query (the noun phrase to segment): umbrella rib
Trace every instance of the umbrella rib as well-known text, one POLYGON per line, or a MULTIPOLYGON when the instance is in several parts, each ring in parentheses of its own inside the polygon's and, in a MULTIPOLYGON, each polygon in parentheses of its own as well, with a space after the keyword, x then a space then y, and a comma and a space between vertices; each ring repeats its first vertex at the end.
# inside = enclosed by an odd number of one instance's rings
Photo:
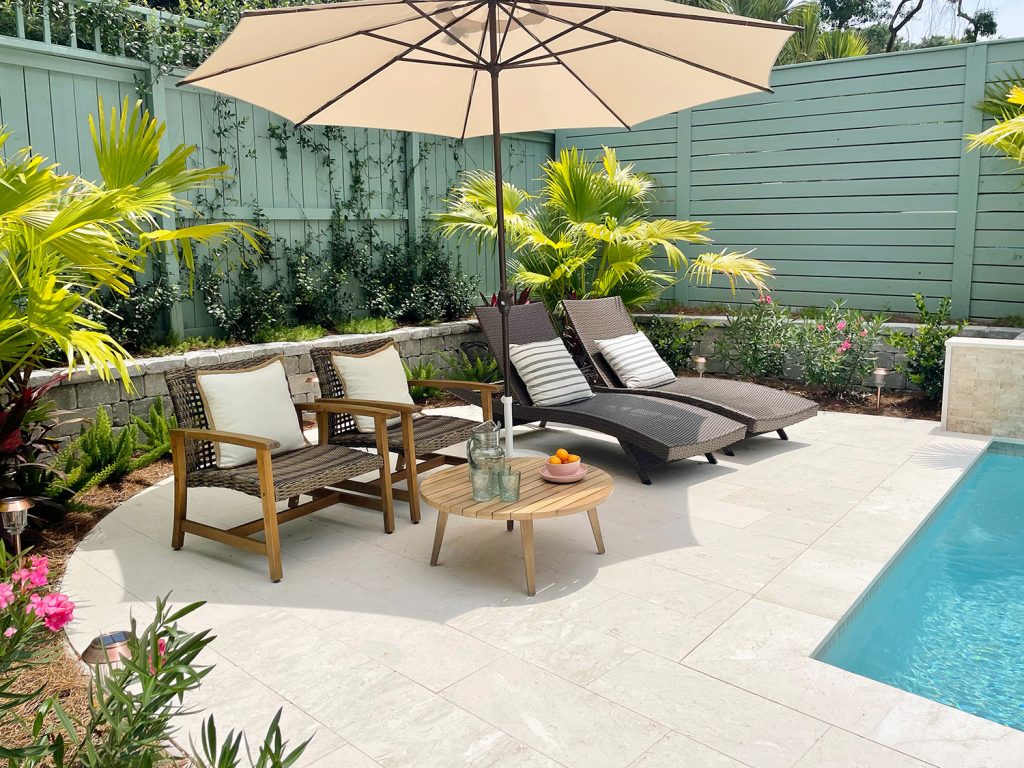
MULTIPOLYGON (((581 21, 572 24, 566 29, 548 38, 544 43, 551 44, 556 40, 579 29, 584 26, 593 22, 610 12, 610 9, 604 9, 581 21)), ((502 62, 502 66, 506 66, 514 63, 519 59, 541 48, 542 44, 537 44, 524 50, 513 56, 504 62, 502 62)))
MULTIPOLYGON (((516 61, 512 64, 507 63, 502 66, 515 69, 532 66, 557 65, 556 61, 550 61, 550 56, 546 53, 534 57, 516 61)), ((562 56, 569 54, 588 50, 613 44, 617 41, 605 39, 597 42, 594 42, 559 51, 558 54, 562 56)))
MULTIPOLYGON (((459 139, 464 141, 471 112, 471 108, 475 92, 475 86, 479 74, 479 70, 474 70, 471 77, 470 86, 464 118, 463 128, 459 139)), ((482 50, 485 44, 487 38, 486 29, 481 30, 479 45, 477 51, 477 57, 482 59, 482 50)))
MULTIPOLYGON (((626 39, 598 29, 588 28, 587 31, 607 38, 609 42, 617 42, 655 54, 747 86, 766 93, 773 93, 772 89, 730 74, 659 49, 632 40, 626 39)), ((533 12, 550 19, 564 23, 572 23, 564 19, 535 9, 533 12)))
POLYGON ((442 25, 430 14, 423 11, 410 1, 409 6, 424 19, 428 21, 436 27, 450 39, 459 45, 471 55, 476 57, 478 61, 483 62, 482 58, 457 35, 453 34, 450 30, 451 24, 442 25))
POLYGON ((421 39, 417 43, 408 44, 407 48, 384 63, 352 85, 295 123, 299 127, 334 104, 401 59, 407 54, 418 46, 422 46, 452 26, 470 15, 483 6, 484 2, 477 2, 466 12, 454 18, 449 22, 421 39))
POLYGON ((273 8, 254 9, 245 11, 240 15, 244 17, 251 17, 267 15, 275 15, 310 12, 317 12, 335 10, 350 10, 354 7, 359 8, 398 5, 404 5, 414 2, 423 3, 434 2, 438 0, 380 0, 376 2, 367 2, 363 1, 356 4, 348 2, 273 8))
POLYGON ((511 7, 506 13, 508 20, 499 43, 497 53, 497 57, 499 60, 509 33, 512 27, 512 19, 517 9, 520 0, 512 0, 511 7))
MULTIPOLYGON (((185 77, 176 83, 178 87, 194 83, 292 55, 314 49, 321 46, 328 45, 363 35, 414 21, 418 21, 421 17, 416 16, 394 21, 388 22, 372 28, 354 31, 330 39, 309 44, 220 70, 200 76, 185 77)), ((477 7, 481 6, 479 0, 469 0, 454 7, 457 11, 471 5, 477 7)), ((400 4, 404 4, 406 0, 400 0, 400 4)))
MULTIPOLYGON (((567 0, 544 0, 543 5, 550 6, 591 10, 597 7, 601 7, 613 12, 668 18, 674 18, 693 21, 779 30, 799 30, 800 27, 781 23, 764 21, 737 16, 714 17, 684 12, 663 11, 625 6, 617 6, 613 5, 597 6, 589 3, 578 3, 567 0)), ((541 12, 531 8, 531 12, 541 12)))
POLYGON ((543 42, 522 22, 514 17, 512 17, 522 30, 544 48, 553 59, 560 65, 588 91, 602 106, 611 115, 625 128, 629 131, 630 127, 629 124, 621 118, 593 88, 577 73, 561 59, 559 55, 554 52, 543 42))
MULTIPOLYGON (((441 51, 431 48, 427 48, 421 45, 417 45, 412 49, 420 52, 445 58, 451 60, 453 66, 458 65, 470 67, 483 66, 477 62, 472 61, 441 51)), ((369 37, 400 46, 410 45, 405 41, 370 32, 366 32, 365 36, 369 37)), ((418 61, 418 63, 436 63, 428 61, 418 61)))

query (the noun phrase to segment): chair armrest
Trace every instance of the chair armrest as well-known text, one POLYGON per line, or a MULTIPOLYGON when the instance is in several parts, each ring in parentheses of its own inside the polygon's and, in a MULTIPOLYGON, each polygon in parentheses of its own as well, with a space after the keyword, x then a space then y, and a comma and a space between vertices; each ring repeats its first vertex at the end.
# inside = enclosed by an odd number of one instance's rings
POLYGON ((280 443, 273 439, 237 433, 205 429, 183 428, 174 428, 169 431, 171 440, 178 439, 227 443, 258 450, 272 450, 280 447, 280 443))
POLYGON ((502 391, 502 387, 496 384, 490 383, 455 380, 432 380, 411 380, 407 383, 414 386, 444 388, 473 390, 476 391, 490 393, 497 393, 502 391))
POLYGON ((359 405, 350 400, 340 399, 327 400, 322 398, 310 403, 296 403, 295 408, 299 413, 306 412, 337 414, 348 414, 375 417, 392 418, 400 415, 399 411, 393 410, 359 405))
POLYGON ((323 403, 342 403, 357 406, 393 412, 389 415, 403 414, 416 414, 423 410, 422 406, 413 404, 348 398, 319 398, 314 402, 323 403))

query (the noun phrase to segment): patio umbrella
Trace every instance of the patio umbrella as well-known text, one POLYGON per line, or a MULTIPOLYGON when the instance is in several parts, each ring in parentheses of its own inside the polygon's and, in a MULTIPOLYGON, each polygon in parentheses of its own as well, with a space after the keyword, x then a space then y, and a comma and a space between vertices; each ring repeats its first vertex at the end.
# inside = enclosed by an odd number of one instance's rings
POLYGON ((501 132, 592 127, 630 127, 649 119, 706 102, 752 92, 769 92, 769 71, 794 27, 655 0, 355 0, 341 3, 247 11, 230 35, 198 69, 179 83, 197 85, 265 107, 298 125, 329 124, 423 132, 460 138, 492 136, 497 206, 495 223, 500 284, 498 299, 503 321, 505 388, 503 400, 507 452, 512 453, 508 314, 511 296, 507 284, 501 150, 501 132))

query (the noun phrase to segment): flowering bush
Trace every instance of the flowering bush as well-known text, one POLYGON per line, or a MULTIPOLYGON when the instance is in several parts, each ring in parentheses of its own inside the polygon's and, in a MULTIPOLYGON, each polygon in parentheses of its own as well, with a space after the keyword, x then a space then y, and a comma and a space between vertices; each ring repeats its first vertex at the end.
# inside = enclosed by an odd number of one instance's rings
POLYGON ((873 348, 878 341, 885 318, 881 315, 868 319, 855 310, 846 310, 841 302, 835 302, 832 307, 816 313, 805 321, 796 334, 795 341, 803 379, 806 383, 822 387, 828 394, 841 395, 863 382, 874 366, 873 348))
MULTIPOLYGON (((11 557, 0 544, 0 731, 11 732, 10 725, 19 726, 24 736, 18 744, 0 744, 0 758, 8 768, 152 768, 179 763, 169 761, 169 741, 176 719, 187 712, 183 696, 196 689, 212 668, 198 666, 195 659, 214 640, 208 631, 191 633, 181 630, 176 622, 203 605, 199 602, 171 611, 165 599, 157 599, 155 620, 142 630, 132 619, 125 657, 93 680, 89 713, 81 722, 71 717, 54 697, 45 698, 30 721, 19 715, 42 691, 15 693, 13 687, 19 673, 30 666, 46 662, 48 641, 74 618, 75 603, 49 586, 50 566, 45 556, 11 557)), ((299 759, 309 741, 290 750, 279 729, 279 711, 255 755, 243 749, 244 733, 231 731, 220 741, 212 715, 203 723, 201 744, 190 764, 202 768, 237 768, 245 760, 252 766, 288 768, 299 759)))
POLYGON ((788 310, 778 305, 767 292, 759 297, 752 305, 743 306, 727 312, 728 322, 723 328, 723 338, 716 343, 716 355, 723 363, 727 372, 753 378, 778 377, 783 376, 787 355, 793 344, 794 330, 788 310))

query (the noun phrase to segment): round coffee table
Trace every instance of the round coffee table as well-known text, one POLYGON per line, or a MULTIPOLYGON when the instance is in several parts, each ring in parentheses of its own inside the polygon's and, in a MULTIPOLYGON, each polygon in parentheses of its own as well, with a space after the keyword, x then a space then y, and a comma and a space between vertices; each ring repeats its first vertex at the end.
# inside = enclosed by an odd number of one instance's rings
POLYGON ((428 476, 420 481, 420 492, 424 500, 439 510, 430 565, 437 565, 448 516, 455 515, 479 519, 507 521, 510 531, 514 521, 520 521, 528 594, 532 596, 536 594, 533 521, 539 519, 560 516, 587 511, 599 555, 605 551, 596 507, 610 496, 614 486, 612 478, 601 469, 591 466, 584 480, 570 484, 551 483, 541 478, 539 470, 547 460, 538 458, 518 458, 509 463, 522 473, 519 501, 503 502, 498 499, 482 502, 473 500, 467 465, 456 466, 428 476))

